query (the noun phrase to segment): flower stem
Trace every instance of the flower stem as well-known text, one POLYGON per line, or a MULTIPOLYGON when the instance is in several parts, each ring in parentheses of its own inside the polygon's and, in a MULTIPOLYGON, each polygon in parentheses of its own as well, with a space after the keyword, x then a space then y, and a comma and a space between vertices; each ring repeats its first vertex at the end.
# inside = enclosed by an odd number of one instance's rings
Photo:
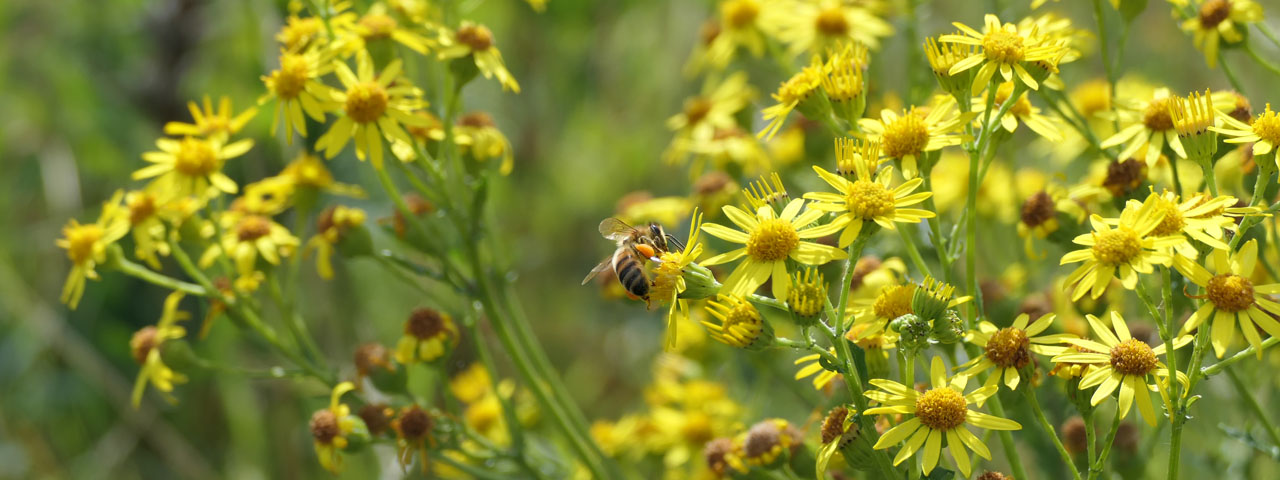
POLYGON ((1265 411, 1249 391, 1247 387, 1234 369, 1228 368, 1225 370, 1229 379, 1236 390, 1238 395, 1243 399, 1254 415, 1262 424, 1271 440, 1274 445, 1280 446, 1280 433, 1275 426, 1269 419, 1265 411))
POLYGON ((1275 74, 1280 75, 1280 68, 1259 56, 1254 49, 1251 43, 1246 41, 1244 44, 1245 51, 1256 63, 1275 74))
POLYGON ((1223 73, 1227 78, 1229 82, 1237 93, 1244 94, 1244 90, 1242 85, 1232 69, 1220 51, 1218 52, 1218 64, 1222 66, 1223 73))
POLYGON ((1102 473, 1110 452, 1113 446, 1123 412, 1117 407, 1111 428, 1103 447, 1096 461, 1090 468, 1088 479, 1093 480, 1099 477, 1102 473))
POLYGON ((159 273, 126 259, 122 253, 112 255, 110 265, 125 274, 167 289, 174 290, 201 297, 208 295, 209 291, 202 286, 182 281, 159 273))
POLYGON ((1072 474, 1073 478, 1077 480, 1081 479, 1080 473, 1076 467, 1072 458, 1060 440, 1056 430, 1043 413, 1036 396, 1035 389, 1032 385, 1025 385, 1022 389, 1037 419, 1050 437, 1063 460, 1072 474))
MULTIPOLYGON (((1260 206, 1266 201, 1265 194, 1269 181, 1275 169, 1263 167, 1262 161, 1265 161, 1265 158, 1255 158, 1255 162, 1258 166, 1258 173, 1255 180, 1250 206, 1260 206)), ((1234 251, 1239 245, 1248 230, 1252 228, 1262 217, 1258 215, 1249 215, 1243 219, 1239 228, 1229 243, 1230 250, 1234 251)), ((1274 151, 1266 155, 1274 156, 1276 153, 1274 151)))
POLYGON ((919 252, 912 233, 907 231, 908 226, 902 226, 897 229, 907 250, 909 256, 916 268, 926 276, 933 277, 932 273, 919 252))
MULTIPOLYGON (((1230 357, 1219 361, 1213 365, 1204 368, 1200 370, 1201 376, 1208 378, 1216 374, 1233 364, 1254 356, 1256 350, 1254 346, 1249 346, 1230 357)), ((1265 349, 1280 343, 1280 337, 1272 337, 1262 341, 1261 346, 1265 349)))

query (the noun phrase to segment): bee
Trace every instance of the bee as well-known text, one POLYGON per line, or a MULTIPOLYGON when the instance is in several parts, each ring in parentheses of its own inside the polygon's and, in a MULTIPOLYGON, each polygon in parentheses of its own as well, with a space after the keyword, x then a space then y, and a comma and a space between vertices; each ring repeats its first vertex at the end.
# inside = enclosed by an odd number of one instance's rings
POLYGON ((642 228, 635 228, 616 218, 610 217, 602 221, 597 228, 603 237, 616 242, 617 248, 613 253, 595 266, 582 282, 584 285, 601 272, 611 267, 620 283, 631 297, 647 300, 651 282, 643 264, 645 259, 657 260, 659 254, 668 251, 671 246, 683 248, 678 240, 667 234, 660 224, 653 222, 642 228))

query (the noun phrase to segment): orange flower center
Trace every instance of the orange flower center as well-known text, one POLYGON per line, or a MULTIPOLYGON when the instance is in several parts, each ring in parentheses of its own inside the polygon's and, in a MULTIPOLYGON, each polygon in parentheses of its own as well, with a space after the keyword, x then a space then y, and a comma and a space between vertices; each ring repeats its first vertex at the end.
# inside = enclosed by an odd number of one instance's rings
POLYGON ((1208 299, 1219 309, 1228 312, 1238 312, 1246 310, 1255 303, 1253 283, 1245 277, 1233 274, 1219 274, 1210 279, 1207 286, 1208 299))
POLYGON ((1268 104, 1265 112, 1259 115, 1254 121, 1252 126, 1253 132, 1263 140, 1275 146, 1280 145, 1280 116, 1271 110, 1268 104))
POLYGON ((1213 29, 1229 17, 1231 10, 1231 3, 1227 0, 1209 0, 1201 4, 1198 16, 1203 29, 1213 29))
POLYGON ((920 419, 922 424, 933 430, 946 431, 964 424, 967 413, 967 403, 964 397, 958 392, 947 386, 930 389, 918 398, 916 402, 916 417, 920 419))
POLYGON ((999 367, 1021 369, 1031 362, 1031 357, 1029 348, 1030 342, 1024 330, 1012 327, 1007 327, 996 332, 990 337, 985 347, 985 356, 999 367))
POLYGON ((241 219, 238 223, 236 229, 237 238, 243 242, 249 242, 263 237, 269 234, 271 229, 271 221, 264 217, 256 215, 249 215, 241 219))
POLYGON ((684 107, 684 113, 687 119, 688 125, 695 125, 705 118, 712 108, 712 103, 703 97, 695 97, 686 101, 684 107))
POLYGON ((478 25, 468 25, 459 29, 456 34, 457 40, 461 43, 468 46, 472 51, 484 51, 489 49, 493 43, 493 39, 491 31, 486 27, 478 25))
POLYGON ((1162 198, 1157 198, 1155 211, 1163 215, 1163 220, 1151 233, 1151 235, 1158 236, 1166 236, 1181 233, 1186 224, 1185 220, 1181 211, 1176 203, 1162 198))
POLYGON ((1156 367, 1158 362, 1155 354, 1149 345, 1140 340, 1131 338, 1113 347, 1110 353, 1110 364, 1117 371, 1124 375, 1138 375, 1143 376, 1153 371, 1156 367))
POLYGON ((347 93, 345 108, 346 115, 357 123, 370 123, 375 122, 382 117, 387 108, 388 98, 386 91, 376 82, 363 82, 352 87, 347 93))

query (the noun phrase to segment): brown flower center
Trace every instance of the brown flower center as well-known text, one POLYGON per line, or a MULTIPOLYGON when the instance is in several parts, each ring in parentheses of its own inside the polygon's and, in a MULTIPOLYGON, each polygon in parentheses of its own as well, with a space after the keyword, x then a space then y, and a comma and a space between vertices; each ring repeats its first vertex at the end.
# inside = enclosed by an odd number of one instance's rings
POLYGON ((1007 327, 996 332, 990 337, 985 347, 985 356, 999 367, 1021 369, 1030 363, 1031 357, 1029 348, 1030 342, 1024 330, 1012 327, 1007 327))
POLYGON ((755 21, 759 14, 759 4, 754 0, 729 0, 721 5, 720 11, 723 19, 727 26, 732 29, 740 29, 749 26, 755 21))
POLYGON ((1115 196, 1120 197, 1126 195, 1141 185, 1147 176, 1147 165, 1145 161, 1139 159, 1131 158, 1120 162, 1112 161, 1107 168, 1107 173, 1102 185, 1115 196))
POLYGON ((493 38, 492 33, 487 27, 479 25, 467 25, 458 29, 456 36, 458 41, 463 44, 468 46, 472 51, 484 51, 489 49, 493 43, 493 38))
POLYGON ((1022 206, 1021 213, 1021 221, 1026 225, 1030 227, 1035 227, 1040 225, 1056 216, 1055 202, 1049 194, 1044 191, 1040 191, 1028 198, 1022 206))
POLYGON ((339 434, 340 430, 338 420, 333 412, 327 408, 314 412, 310 422, 310 429, 315 441, 321 444, 326 445, 330 444, 339 434))
POLYGON ((426 412, 416 405, 415 405, 402 412, 399 418, 399 422, 400 432, 406 440, 416 440, 421 439, 429 432, 432 427, 432 420, 426 412))
POLYGON ((366 404, 359 409, 357 414, 364 422, 369 432, 373 436, 377 436, 385 432, 389 425, 388 408, 384 405, 366 404))
POLYGON ((916 417, 920 419, 922 424, 933 430, 946 431, 964 424, 967 413, 967 403, 964 397, 958 392, 946 386, 929 389, 916 400, 916 417))
POLYGON ((1163 219, 1160 224, 1156 226, 1151 233, 1151 235, 1158 236, 1166 236, 1181 233, 1186 224, 1185 220, 1181 211, 1176 203, 1162 198, 1157 198, 1155 211, 1163 215, 1163 219))
POLYGON ((1158 362, 1155 354, 1149 345, 1140 340, 1131 338, 1116 345, 1110 352, 1110 364, 1117 371, 1124 375, 1145 375, 1153 371, 1156 367, 1158 362))
POLYGON ((1231 10, 1231 3, 1227 0, 1209 0, 1201 4, 1198 16, 1203 29, 1213 29, 1229 17, 1231 10))
POLYGON ((688 125, 696 125, 704 119, 710 111, 712 107, 712 103, 708 100, 702 97, 696 97, 686 100, 684 107, 684 113, 687 119, 688 125))
POLYGON ((1148 130, 1155 131, 1165 131, 1173 128, 1174 124, 1168 109, 1169 97, 1163 98, 1155 99, 1148 103, 1143 116, 1143 124, 1148 130))
POLYGON ((275 94, 281 99, 288 100, 295 98, 303 91, 310 72, 307 60, 303 56, 294 54, 285 54, 280 57, 281 65, 279 69, 270 74, 270 85, 275 94))
POLYGON ((411 313, 410 317, 405 326, 405 333, 422 340, 430 339, 442 333, 445 329, 445 320, 441 313, 433 309, 425 308, 418 308, 411 313))
POLYGON ((827 444, 842 437, 844 433, 844 424, 848 414, 848 408, 839 406, 832 409, 824 421, 821 430, 821 443, 827 444))
POLYGON ((821 11, 815 21, 815 27, 818 32, 823 35, 833 37, 846 35, 850 29, 849 23, 842 9, 838 5, 821 11))
POLYGON ((387 108, 388 102, 388 94, 378 82, 369 81, 360 83, 351 87, 348 92, 344 107, 347 116, 357 123, 373 123, 383 116, 387 108))
POLYGON ((753 425, 747 434, 743 444, 743 450, 747 457, 760 457, 770 452, 780 444, 781 437, 781 433, 778 427, 775 423, 766 420, 753 425))
POLYGON ((248 215, 241 219, 236 226, 236 235, 241 242, 249 242, 263 237, 269 234, 271 229, 271 221, 264 217, 256 215, 248 215))
POLYGON ((155 326, 147 326, 135 332, 130 341, 130 346, 132 355, 135 361, 140 365, 144 364, 151 350, 156 346, 158 330, 155 326))
POLYGON ((1250 280, 1243 276, 1232 274, 1219 274, 1210 279, 1207 286, 1207 293, 1209 301, 1218 309, 1228 312, 1237 312, 1244 311, 1253 306, 1255 301, 1253 284, 1250 280))

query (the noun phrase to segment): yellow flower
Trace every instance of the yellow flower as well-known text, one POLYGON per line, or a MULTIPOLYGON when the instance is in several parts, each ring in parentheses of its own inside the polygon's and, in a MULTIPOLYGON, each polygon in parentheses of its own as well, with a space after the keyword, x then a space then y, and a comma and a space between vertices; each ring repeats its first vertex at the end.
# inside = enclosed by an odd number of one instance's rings
MULTIPOLYGON (((909 282, 905 283, 896 280, 891 283, 881 286, 875 298, 855 300, 847 310, 855 319, 849 333, 852 337, 851 341, 867 341, 877 335, 896 336, 888 327, 890 322, 903 315, 915 313, 912 306, 912 300, 918 285, 909 282)), ((949 299, 946 306, 950 308, 972 300, 972 296, 963 296, 949 299)))
MULTIPOLYGON (((1125 321, 1118 312, 1111 311, 1111 321, 1114 333, 1097 316, 1087 315, 1088 321, 1095 336, 1102 342, 1068 337, 1066 341, 1086 351, 1078 352, 1069 350, 1052 358, 1055 363, 1072 363, 1093 365, 1080 381, 1079 389, 1097 387, 1090 401, 1095 407, 1119 388, 1119 407, 1121 418, 1126 416, 1135 402, 1147 423, 1154 427, 1158 418, 1152 404, 1148 390, 1149 386, 1162 389, 1165 383, 1153 377, 1168 377, 1170 373, 1166 366, 1158 360, 1158 356, 1167 353, 1167 346, 1163 344, 1153 348, 1143 341, 1132 337, 1125 321)), ((1174 340, 1174 349, 1181 348, 1193 339, 1189 336, 1183 336, 1174 340)), ((1186 377, 1182 372, 1177 372, 1178 377, 1186 377)))
POLYGON ((468 404, 478 401, 492 388, 492 381, 489 373, 481 363, 472 363, 469 367, 454 375, 449 382, 449 388, 451 393, 462 402, 468 404))
POLYGON ((333 67, 327 56, 315 49, 304 51, 285 51, 279 57, 279 68, 260 78, 267 88, 268 92, 258 99, 259 105, 273 98, 277 101, 273 114, 272 132, 278 131, 279 121, 283 115, 287 143, 291 143, 294 130, 305 138, 307 134, 304 113, 317 122, 324 123, 324 104, 332 99, 333 89, 320 81, 320 77, 332 71, 333 67))
POLYGON ((386 4, 376 3, 362 16, 353 22, 342 22, 343 31, 339 41, 334 44, 333 49, 348 52, 355 52, 366 50, 370 44, 382 40, 392 40, 420 54, 426 55, 429 48, 435 44, 432 40, 414 31, 399 24, 396 19, 387 13, 386 4))
POLYGON ((498 170, 500 174, 507 175, 512 171, 514 163, 513 149, 508 139, 496 126, 492 118, 484 112, 472 112, 459 118, 455 131, 455 142, 475 159, 482 162, 494 159, 501 159, 498 170))
POLYGON ((1208 270, 1189 260, 1185 260, 1189 268, 1182 269, 1191 281, 1205 289, 1204 302, 1184 323, 1181 333, 1189 333, 1211 319, 1212 344, 1218 358, 1222 358, 1235 336, 1235 324, 1238 322, 1246 340, 1255 348, 1260 360, 1263 348, 1255 324, 1271 336, 1280 338, 1280 324, 1273 316, 1280 316, 1280 304, 1267 295, 1280 294, 1280 283, 1255 285, 1251 279, 1257 265, 1258 248, 1256 239, 1251 239, 1236 252, 1230 253, 1225 249, 1216 249, 1208 255, 1208 270))
POLYGON ((1012 23, 1003 23, 993 13, 984 16, 984 31, 981 33, 959 22, 952 22, 965 35, 944 35, 938 40, 945 43, 960 43, 982 47, 981 51, 953 65, 948 73, 955 75, 981 64, 970 91, 975 95, 988 86, 995 72, 999 71, 1005 81, 1013 81, 1016 73, 1017 80, 1032 90, 1038 89, 1039 83, 1026 67, 1027 63, 1038 64, 1033 68, 1038 71, 1054 71, 1058 62, 1067 52, 1061 43, 1047 42, 1033 30, 1025 30, 1012 23))
MULTIPOLYGON (((1155 203, 1155 208, 1163 213, 1163 219, 1149 234, 1158 237, 1184 235, 1215 249, 1227 250, 1228 246, 1222 239, 1224 229, 1236 230, 1235 220, 1226 215, 1249 212, 1248 208, 1235 208, 1236 198, 1229 196, 1214 197, 1205 193, 1198 193, 1183 202, 1177 194, 1166 190, 1159 194, 1152 192, 1145 201, 1155 203)), ((1183 256, 1194 259, 1200 254, 1191 242, 1183 242, 1173 246, 1174 250, 1183 256)), ((1135 208, 1139 208, 1142 202, 1129 199, 1128 204, 1135 208)), ((1112 219, 1110 223, 1114 224, 1118 219, 1112 219)))
POLYGON ((171 403, 177 403, 171 394, 175 383, 185 383, 187 379, 184 375, 175 372, 163 363, 160 348, 166 341, 185 337, 186 330, 175 323, 191 318, 189 314, 178 310, 178 306, 184 296, 182 292, 174 291, 166 297, 161 317, 156 326, 145 327, 134 334, 130 341, 131 350, 135 360, 141 365, 132 393, 131 399, 135 409, 139 406, 147 383, 152 384, 171 403))
POLYGON ((300 51, 311 46, 323 43, 326 38, 323 20, 316 17, 299 17, 294 13, 287 18, 285 23, 275 37, 285 51, 300 51))
POLYGON ((397 458, 402 466, 407 468, 412 462, 414 452, 419 454, 422 472, 426 474, 430 469, 431 463, 426 454, 426 448, 428 441, 434 445, 434 440, 431 434, 434 426, 434 422, 429 413, 415 404, 402 408, 391 422, 392 429, 396 432, 397 458))
POLYGON ((706 309, 709 314, 719 320, 718 324, 706 320, 702 322, 714 340, 734 347, 756 349, 769 346, 774 338, 770 325, 763 318, 757 309, 740 295, 716 294, 716 300, 707 302, 706 309))
POLYGON ((1034 323, 1030 323, 1029 314, 1024 313, 1017 316, 1010 327, 1000 328, 988 321, 982 321, 976 330, 970 331, 966 337, 966 341, 983 348, 983 354, 956 368, 965 369, 959 374, 972 377, 993 367, 995 371, 988 378, 984 386, 999 386, 1001 377, 1010 389, 1016 389, 1022 378, 1019 371, 1033 364, 1032 353, 1044 355, 1056 355, 1064 352, 1067 348, 1057 345, 1074 336, 1069 334, 1051 334, 1041 335, 1053 322, 1057 315, 1050 313, 1041 317, 1034 323))
POLYGON ((834 0, 796 0, 787 2, 770 9, 771 13, 765 24, 779 40, 789 45, 789 53, 794 56, 807 52, 816 53, 851 42, 858 42, 877 49, 880 38, 893 34, 892 26, 866 8, 834 0))
POLYGON ((361 186, 337 182, 320 157, 309 152, 301 151, 278 175, 261 180, 256 184, 280 184, 267 188, 274 191, 293 191, 300 188, 339 195, 354 198, 365 198, 366 194, 361 186))
POLYGON ((133 172, 132 179, 137 180, 154 178, 146 187, 165 200, 189 196, 205 199, 214 196, 219 192, 233 194, 237 192, 237 184, 221 171, 225 161, 243 155, 253 146, 253 140, 245 139, 226 145, 219 139, 202 139, 188 136, 180 140, 165 138, 157 139, 156 144, 160 151, 147 152, 142 155, 142 159, 153 164, 133 172))
POLYGON ((315 412, 310 422, 310 429, 313 436, 315 450, 319 461, 323 468, 334 474, 341 472, 343 465, 343 459, 339 451, 346 448, 349 442, 347 437, 357 429, 359 419, 351 414, 349 406, 339 402, 342 395, 355 389, 354 385, 350 382, 342 382, 334 387, 331 394, 331 401, 329 407, 315 412))
POLYGON ((212 139, 226 140, 229 136, 238 132, 256 115, 257 109, 251 107, 238 115, 232 116, 233 112, 230 97, 224 96, 220 99, 218 108, 215 112, 210 97, 206 95, 203 99, 203 110, 193 100, 187 104, 193 119, 194 123, 190 124, 181 122, 169 122, 165 124, 164 130, 167 135, 184 136, 201 136, 212 139))
POLYGON ((951 455, 960 471, 967 477, 972 469, 967 449, 990 461, 990 451, 981 439, 968 430, 967 425, 989 430, 1021 430, 1021 425, 1013 421, 968 409, 969 404, 980 404, 997 392, 997 387, 992 385, 964 394, 969 376, 957 375, 949 379, 945 376, 946 370, 940 357, 934 356, 930 370, 931 388, 923 393, 893 381, 884 379, 871 379, 871 384, 880 389, 865 393, 866 398, 879 402, 881 406, 866 410, 864 414, 909 414, 913 417, 885 432, 873 447, 877 449, 886 449, 905 441, 894 460, 894 466, 922 451, 923 471, 926 475, 938 464, 944 436, 951 455))
POLYGON ((1144 158, 1149 167, 1154 167, 1160 156, 1163 146, 1167 143, 1179 157, 1186 158, 1186 153, 1177 134, 1169 108, 1172 98, 1167 87, 1155 90, 1152 98, 1139 112, 1135 109, 1121 113, 1121 126, 1128 117, 1128 125, 1112 136, 1102 141, 1101 146, 1105 149, 1124 144, 1124 148, 1118 158, 1126 159, 1132 157, 1145 147, 1145 155, 1137 158, 1144 158))
POLYGON ((814 94, 821 94, 821 85, 826 76, 826 68, 824 64, 818 62, 816 56, 813 64, 804 68, 781 84, 778 91, 771 96, 777 103, 763 109, 763 119, 770 121, 759 133, 758 137, 767 140, 771 140, 785 122, 790 112, 800 106, 802 113, 815 114, 811 105, 818 101, 814 94))
POLYGON ((447 349, 457 344, 460 338, 459 331, 449 314, 426 308, 418 308, 412 312, 404 327, 404 334, 396 345, 396 362, 408 365, 419 362, 432 362, 444 355, 447 349))
POLYGON ((373 63, 367 52, 362 51, 357 54, 357 72, 353 72, 344 61, 334 61, 333 68, 346 91, 332 93, 332 101, 326 107, 333 112, 341 112, 340 118, 334 122, 328 131, 318 139, 315 148, 324 150, 327 158, 334 158, 354 136, 357 156, 362 161, 368 156, 377 170, 382 168, 383 154, 382 137, 393 143, 398 142, 409 143, 413 141, 400 125, 427 125, 427 119, 412 113, 426 104, 420 98, 422 92, 401 76, 401 61, 397 59, 390 62, 380 75, 375 75, 373 63))
POLYGON ((864 222, 873 222, 889 230, 897 229, 893 223, 918 223, 923 219, 935 217, 935 213, 922 209, 902 208, 922 202, 931 196, 931 192, 910 193, 924 182, 919 178, 914 178, 895 188, 891 188, 892 176, 892 167, 883 168, 873 179, 872 174, 880 161, 875 158, 876 146, 873 142, 868 149, 864 147, 862 161, 855 160, 855 150, 862 146, 860 141, 843 138, 836 141, 838 165, 853 165, 855 174, 853 181, 827 171, 816 165, 812 167, 823 180, 836 189, 838 193, 816 192, 806 193, 803 198, 814 201, 810 209, 838 214, 833 223, 841 223, 845 226, 837 242, 841 248, 847 247, 857 239, 863 230, 864 222))
POLYGON ((1195 17, 1186 20, 1180 25, 1184 31, 1192 33, 1195 46, 1203 51, 1209 68, 1214 68, 1220 53, 1220 46, 1224 41, 1227 45, 1238 43, 1244 40, 1243 32, 1250 23, 1256 23, 1263 20, 1263 11, 1261 6, 1252 0, 1206 0, 1200 3, 1198 13, 1195 17))
POLYGON ((834 260, 847 258, 847 254, 840 249, 802 240, 821 238, 832 234, 844 227, 848 219, 841 217, 826 225, 810 226, 823 216, 823 210, 809 209, 801 213, 804 206, 804 200, 796 199, 789 202, 778 216, 770 206, 759 207, 754 217, 738 207, 729 205, 722 209, 726 216, 743 231, 739 231, 717 224, 704 224, 702 230, 711 235, 733 243, 742 243, 744 247, 705 260, 702 265, 715 265, 746 257, 723 283, 722 292, 732 295, 749 295, 771 277, 773 298, 786 299, 791 285, 786 266, 788 258, 807 265, 821 265, 834 260))
POLYGON ((1228 136, 1224 141, 1231 144, 1253 143, 1252 151, 1255 157, 1265 155, 1274 151, 1277 145, 1280 145, 1280 115, 1272 111, 1269 102, 1265 107, 1265 111, 1257 116, 1250 125, 1224 114, 1218 116, 1224 123, 1224 127, 1213 127, 1209 129, 1228 136))
POLYGON ((184 216, 181 211, 175 211, 175 207, 179 207, 186 202, 177 201, 161 203, 152 192, 139 190, 128 192, 123 198, 128 211, 129 224, 135 246, 135 256, 146 263, 154 269, 160 269, 159 255, 167 256, 170 250, 165 237, 165 224, 161 217, 179 224, 184 216))
POLYGON ((86 279, 100 279, 95 267, 106 260, 107 248, 129 232, 128 214, 120 208, 120 202, 123 195, 123 191, 118 191, 104 205, 97 221, 90 224, 82 224, 72 218, 62 229, 63 237, 55 242, 57 246, 67 250, 67 255, 72 263, 72 268, 65 282, 61 296, 61 301, 72 309, 76 308, 84 292, 86 279))
POLYGON ((485 78, 491 78, 496 77, 505 90, 510 90, 516 93, 520 92, 519 84, 506 68, 503 62, 501 54, 495 45, 492 33, 487 27, 464 20, 457 30, 442 29, 439 42, 438 58, 442 60, 460 58, 470 55, 478 68, 485 78))
POLYGON ((1068 276, 1064 284, 1073 289, 1072 300, 1078 300, 1088 293, 1095 299, 1101 296, 1113 277, 1118 277, 1126 289, 1132 290, 1137 285, 1138 273, 1152 273, 1154 265, 1169 265, 1172 259, 1169 249, 1186 240, 1181 236, 1156 236, 1151 233, 1163 222, 1165 212, 1157 208, 1156 197, 1149 197, 1145 203, 1126 205, 1117 222, 1110 222, 1095 214, 1089 218, 1094 231, 1077 236, 1072 242, 1089 248, 1072 251, 1062 257, 1060 265, 1079 262, 1085 262, 1068 276), (1109 223, 1117 223, 1118 227, 1112 228, 1109 223))
POLYGON ((348 231, 359 227, 364 223, 366 216, 365 212, 359 209, 339 205, 328 208, 322 212, 317 221, 317 234, 308 241, 308 246, 316 250, 318 274, 325 279, 332 279, 334 275, 331 259, 336 247, 348 231))
POLYGON ((748 85, 748 78, 745 73, 739 72, 729 76, 721 82, 715 83, 709 80, 703 85, 702 93, 685 100, 683 111, 667 119, 666 126, 677 133, 664 155, 664 159, 669 162, 681 161, 689 151, 715 139, 718 131, 737 128, 737 121, 733 116, 749 104, 756 92, 748 85))
POLYGON ((899 161, 904 177, 911 179, 918 175, 918 158, 926 152, 936 151, 948 146, 960 144, 964 139, 960 131, 976 114, 972 112, 959 114, 954 100, 949 97, 940 97, 927 110, 914 107, 903 111, 901 115, 890 109, 882 110, 879 119, 868 118, 858 120, 859 125, 866 133, 869 140, 879 142, 885 155, 899 161))
POLYGON ((754 56, 759 57, 764 53, 766 38, 762 29, 764 25, 762 18, 767 18, 769 13, 762 11, 777 5, 759 0, 724 0, 719 3, 719 29, 714 37, 706 46, 703 62, 717 70, 724 69, 740 49, 745 50, 754 56))
MULTIPOLYGON (((1062 141, 1063 137, 1055 119, 1042 115, 1040 109, 1031 105, 1025 91, 1001 119, 1001 125, 1007 131, 1013 134, 1020 122, 1025 124, 1037 134, 1052 142, 1062 141)), ((1014 86, 1013 82, 1004 82, 997 88, 993 105, 998 106, 1003 104, 1012 93, 1014 86)), ((981 112, 985 110, 986 99, 974 99, 972 111, 981 112)))
POLYGON ((662 252, 658 257, 659 261, 653 272, 653 278, 650 290, 650 297, 670 305, 667 315, 668 319, 664 347, 668 351, 676 347, 677 324, 689 319, 688 300, 678 298, 686 290, 685 269, 701 255, 703 249, 699 239, 702 216, 695 208, 690 221, 690 232, 683 248, 679 251, 662 252))
POLYGON ((286 228, 277 223, 267 214, 254 211, 240 211, 233 209, 221 213, 218 221, 223 235, 208 247, 199 260, 199 265, 204 268, 210 267, 219 256, 226 255, 234 261, 239 278, 237 282, 244 289, 244 285, 252 280, 258 270, 257 261, 259 257, 274 265, 279 265, 281 257, 290 257, 300 241, 286 228))

